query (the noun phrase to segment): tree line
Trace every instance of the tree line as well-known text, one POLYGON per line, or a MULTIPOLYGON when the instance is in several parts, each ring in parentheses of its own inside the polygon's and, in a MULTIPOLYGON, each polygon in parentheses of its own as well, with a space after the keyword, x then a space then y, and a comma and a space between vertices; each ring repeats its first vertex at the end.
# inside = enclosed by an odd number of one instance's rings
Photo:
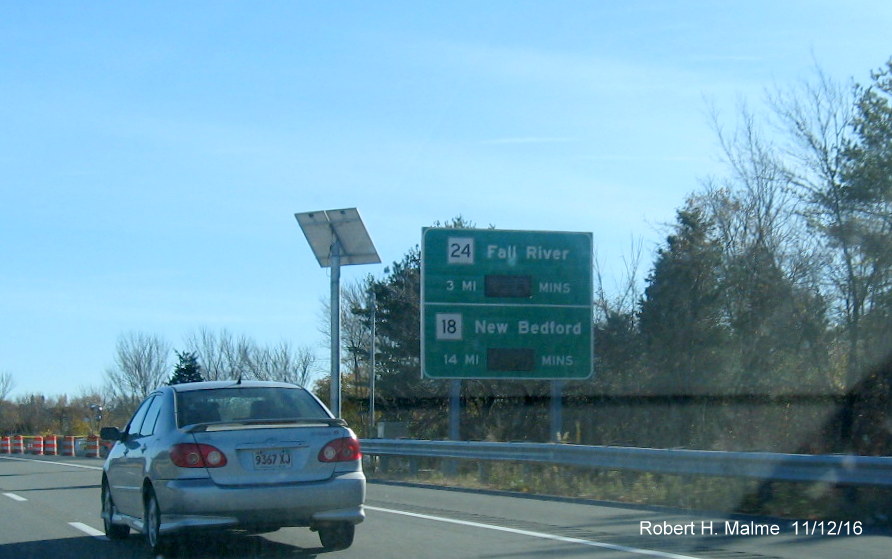
POLYGON ((15 384, 11 373, 0 374, 0 433, 40 434, 45 433, 84 435, 97 432, 99 424, 123 426, 141 401, 159 385, 202 380, 252 379, 281 381, 302 385, 309 383, 316 357, 308 346, 296 348, 284 340, 275 345, 265 346, 244 335, 237 336, 226 330, 217 332, 207 329, 202 329, 184 339, 183 351, 176 351, 163 337, 143 332, 122 333, 117 340, 113 365, 105 370, 103 386, 83 388, 78 395, 50 397, 39 394, 27 394, 10 401, 5 400, 15 384))

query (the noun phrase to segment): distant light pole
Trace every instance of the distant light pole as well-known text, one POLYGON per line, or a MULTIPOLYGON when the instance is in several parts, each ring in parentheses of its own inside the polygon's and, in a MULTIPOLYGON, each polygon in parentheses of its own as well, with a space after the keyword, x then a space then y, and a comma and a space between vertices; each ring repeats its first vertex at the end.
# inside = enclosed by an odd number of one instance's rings
POLYGON ((370 289, 368 295, 369 299, 368 304, 370 312, 370 339, 371 337, 369 384, 369 438, 376 438, 375 427, 375 399, 376 377, 376 295, 373 289, 370 289))
POLYGON ((347 209, 314 211, 294 214, 320 266, 331 268, 331 292, 330 297, 331 319, 331 369, 330 408, 337 418, 341 416, 340 357, 340 266, 345 265, 369 264, 382 262, 356 208, 347 209))

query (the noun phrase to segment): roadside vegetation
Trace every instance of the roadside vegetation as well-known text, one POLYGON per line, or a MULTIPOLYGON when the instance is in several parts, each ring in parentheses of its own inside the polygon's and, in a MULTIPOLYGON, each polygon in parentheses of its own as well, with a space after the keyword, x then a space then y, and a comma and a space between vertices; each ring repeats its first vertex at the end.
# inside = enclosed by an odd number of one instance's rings
MULTIPOLYGON (((678 210, 642 281, 642 249, 633 247, 624 278, 607 280, 595 266, 595 374, 591 380, 563 384, 563 439, 576 444, 815 453, 892 454, 892 434, 889 427, 892 328, 892 60, 865 85, 837 83, 818 70, 809 82, 769 93, 763 114, 743 107, 734 126, 725 126, 720 114, 712 116, 727 174, 705 178, 678 210)), ((345 341, 344 415, 361 428, 368 423, 369 307, 366 294, 372 292, 376 301, 376 421, 404 422, 412 438, 439 439, 448 437, 448 383, 419 377, 419 251, 416 245, 381 278, 371 278, 346 290, 343 323, 353 325, 345 341)), ((462 381, 461 437, 468 440, 549 441, 559 434, 548 432, 549 382, 462 381)), ((473 227, 468 221, 458 217, 445 226, 473 227)), ((317 387, 323 396, 327 388, 324 378, 317 387)))

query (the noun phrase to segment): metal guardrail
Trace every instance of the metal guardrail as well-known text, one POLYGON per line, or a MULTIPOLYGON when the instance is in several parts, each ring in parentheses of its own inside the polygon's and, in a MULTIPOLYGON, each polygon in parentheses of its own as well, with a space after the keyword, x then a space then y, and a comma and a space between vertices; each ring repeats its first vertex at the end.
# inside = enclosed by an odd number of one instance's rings
POLYGON ((420 457, 485 461, 503 461, 557 465, 608 470, 630 470, 671 474, 737 477, 784 481, 823 482, 851 485, 892 486, 892 457, 882 457, 839 455, 811 455, 758 452, 734 452, 599 446, 587 446, 547 443, 507 443, 464 441, 438 441, 395 439, 362 439, 361 444, 364 455, 420 457))

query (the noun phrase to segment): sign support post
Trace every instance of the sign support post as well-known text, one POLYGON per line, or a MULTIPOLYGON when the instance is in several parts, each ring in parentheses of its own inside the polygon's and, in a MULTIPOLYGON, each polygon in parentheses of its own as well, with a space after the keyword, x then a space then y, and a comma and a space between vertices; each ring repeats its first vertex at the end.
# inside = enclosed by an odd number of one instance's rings
POLYGON ((461 440, 460 429, 461 394, 461 380, 457 379, 450 380, 450 406, 449 429, 449 440, 461 440))
POLYGON ((341 416, 340 396, 341 392, 341 381, 339 369, 340 359, 340 299, 339 295, 340 289, 340 243, 334 234, 330 250, 331 255, 330 260, 331 273, 330 286, 330 323, 331 337, 330 360, 330 399, 332 411, 337 417, 341 416))

